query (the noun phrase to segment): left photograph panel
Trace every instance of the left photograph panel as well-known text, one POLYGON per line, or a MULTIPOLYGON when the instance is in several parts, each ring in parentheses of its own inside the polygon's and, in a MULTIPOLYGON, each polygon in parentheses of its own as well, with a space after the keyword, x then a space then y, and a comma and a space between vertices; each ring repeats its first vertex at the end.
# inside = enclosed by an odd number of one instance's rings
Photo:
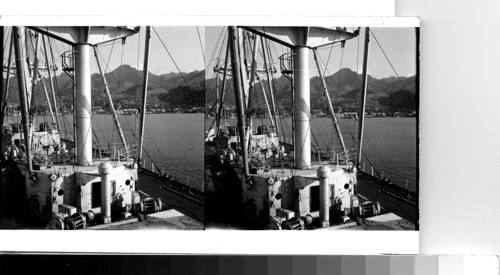
POLYGON ((0 229, 38 229, 71 230, 97 229, 108 230, 136 230, 159 229, 204 230, 204 145, 203 140, 205 95, 204 48, 204 28, 195 26, 171 27, 58 26, 14 27, 0 27, 2 64, 2 76, 0 85, 1 129, 2 148, 0 192, 0 229))

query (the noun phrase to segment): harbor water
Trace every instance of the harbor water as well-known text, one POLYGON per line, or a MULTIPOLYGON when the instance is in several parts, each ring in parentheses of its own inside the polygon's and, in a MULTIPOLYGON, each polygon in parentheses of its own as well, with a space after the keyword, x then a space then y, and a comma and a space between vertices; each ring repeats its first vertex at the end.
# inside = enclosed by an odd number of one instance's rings
MULTIPOLYGON (((365 172, 371 174, 373 165, 373 176, 388 178, 394 183, 403 187, 407 186, 410 190, 415 191, 417 187, 417 177, 418 173, 417 160, 417 121, 415 117, 370 117, 365 119, 365 126, 363 144, 362 166, 365 172)), ((319 146, 323 151, 327 148, 335 148, 338 153, 340 149, 340 143, 335 132, 331 117, 313 117, 310 126, 312 134, 311 141, 315 146, 319 146)), ((356 148, 357 142, 358 121, 354 118, 339 118, 338 122, 347 148, 356 148)), ((291 126, 291 117, 278 119, 278 129, 280 133, 284 133, 287 142, 291 142, 292 133, 291 126)), ((254 118, 254 129, 261 125, 271 125, 269 118, 254 118)), ((236 119, 230 118, 221 120, 221 124, 236 125, 236 119)), ((206 120, 206 128, 212 124, 213 118, 206 120)))
MULTIPOLYGON (((181 182, 199 190, 203 189, 203 166, 204 162, 203 137, 204 119, 202 113, 178 114, 147 114, 145 124, 143 160, 145 160, 145 168, 151 171, 153 162, 156 170, 162 170, 181 182)), ((121 143, 112 115, 108 114, 94 114, 92 118, 93 132, 93 141, 102 144, 121 143)), ((119 115, 119 120, 128 144, 138 144, 139 116, 133 115, 119 115)), ((60 127, 61 137, 73 140, 73 121, 71 115, 66 115, 61 118, 60 127)), ((39 124, 45 122, 52 122, 50 116, 35 116, 34 123, 38 129, 39 124)), ((7 116, 6 121, 17 123, 21 122, 21 116, 7 116)))

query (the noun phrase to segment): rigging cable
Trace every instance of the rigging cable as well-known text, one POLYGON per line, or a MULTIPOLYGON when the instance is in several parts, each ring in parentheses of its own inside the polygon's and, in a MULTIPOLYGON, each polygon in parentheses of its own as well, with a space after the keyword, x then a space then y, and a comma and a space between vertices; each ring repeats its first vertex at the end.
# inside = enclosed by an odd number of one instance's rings
POLYGON ((184 76, 174 59, 172 55, 170 53, 168 49, 163 41, 159 35, 154 27, 151 27, 159 39, 161 43, 167 52, 171 59, 187 86, 188 87, 191 89, 191 88, 184 76))
POLYGON ((196 26, 196 28, 199 40, 201 50, 204 63, 205 65, 205 58, 204 49, 201 37, 198 26, 196 26))
MULTIPOLYGON (((57 93, 58 103, 59 108, 61 108, 61 106, 67 107, 64 103, 59 87, 59 83, 58 82, 57 77, 54 73, 53 79, 54 77, 55 91, 53 92, 57 93)), ((71 131, 71 135, 68 135, 68 125, 66 125, 69 124, 68 120, 64 114, 62 116, 63 121, 63 125, 64 131, 66 135, 66 139, 68 136, 73 138, 73 141, 75 141, 75 137, 71 131)), ((52 44, 52 39, 49 37, 47 37, 48 42, 52 61, 53 63, 55 59, 52 44)), ((57 51, 57 44, 54 44, 54 48, 55 46, 57 51)), ((60 51, 58 51, 58 54, 60 54, 60 51)), ((58 112, 58 109, 54 111, 58 112)))
MULTIPOLYGON (((371 29, 370 28, 370 32, 374 38, 379 47, 390 65, 392 69, 396 75, 399 81, 403 87, 404 90, 407 91, 409 91, 408 90, 401 79, 387 55, 376 37, 371 29)), ((411 96, 411 98, 413 102, 413 98, 411 96)))

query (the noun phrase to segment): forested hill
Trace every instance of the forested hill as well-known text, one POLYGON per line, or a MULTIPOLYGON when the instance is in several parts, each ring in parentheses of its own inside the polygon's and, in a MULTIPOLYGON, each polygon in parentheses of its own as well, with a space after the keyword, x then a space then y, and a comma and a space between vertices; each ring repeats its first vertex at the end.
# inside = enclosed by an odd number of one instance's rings
MULTIPOLYGON (((187 108, 204 106, 205 93, 204 88, 205 72, 203 70, 181 73, 170 73, 157 75, 153 73, 149 72, 148 91, 148 106, 155 107, 187 108)), ((105 75, 115 105, 119 108, 135 108, 139 106, 141 97, 142 90, 143 72, 128 65, 123 65, 105 75)), ((73 96, 73 82, 72 78, 65 74, 57 75, 55 83, 58 89, 58 97, 61 108, 70 109, 72 104, 73 96)), ((95 73, 91 75, 92 93, 92 102, 93 106, 101 106, 106 110, 108 105, 108 100, 105 92, 104 83, 100 74, 95 73)), ((43 109, 47 106, 43 89, 43 85, 39 82, 36 87, 35 96, 35 107, 43 109)), ((11 78, 12 87, 8 102, 14 104, 19 103, 17 89, 17 79, 11 78)), ((44 81, 48 89, 50 89, 49 81, 46 77, 44 81)))
MULTIPOLYGON (((367 109, 372 110, 415 111, 417 107, 416 82, 415 76, 397 78, 396 76, 378 79, 368 75, 367 109)), ((333 75, 325 77, 330 96, 335 107, 340 107, 345 111, 357 111, 359 104, 362 82, 362 75, 355 72, 347 68, 338 71, 333 75)), ((275 96, 277 100, 277 105, 289 112, 291 109, 291 87, 290 82, 286 77, 282 76, 274 80, 275 96)), ((320 109, 327 112, 327 102, 322 88, 321 79, 317 76, 310 78, 311 96, 311 109, 320 109)), ((207 105, 212 105, 215 100, 215 90, 214 79, 207 80, 207 96, 206 94, 207 105)), ((262 95, 261 85, 257 84, 256 87, 255 99, 257 103, 253 106, 265 106, 265 101, 262 95)), ((234 105, 234 95, 232 91, 232 83, 229 79, 226 103, 229 106, 234 105)), ((268 88, 267 83, 264 79, 263 84, 267 92, 268 88)))

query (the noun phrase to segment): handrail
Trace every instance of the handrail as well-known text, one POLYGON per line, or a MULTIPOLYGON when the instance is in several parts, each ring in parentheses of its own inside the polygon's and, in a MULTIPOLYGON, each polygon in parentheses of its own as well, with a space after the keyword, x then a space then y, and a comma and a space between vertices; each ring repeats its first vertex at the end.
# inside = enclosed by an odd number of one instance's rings
POLYGON ((62 52, 61 57, 62 69, 65 73, 71 77, 75 77, 74 76, 72 72, 74 71, 74 58, 75 52, 71 51, 67 51, 63 53, 62 52))
POLYGON ((291 68, 293 68, 292 61, 292 54, 290 53, 285 53, 278 57, 278 58, 280 62, 280 70, 282 74, 290 80, 291 80, 291 76, 292 72, 293 72, 291 68))

